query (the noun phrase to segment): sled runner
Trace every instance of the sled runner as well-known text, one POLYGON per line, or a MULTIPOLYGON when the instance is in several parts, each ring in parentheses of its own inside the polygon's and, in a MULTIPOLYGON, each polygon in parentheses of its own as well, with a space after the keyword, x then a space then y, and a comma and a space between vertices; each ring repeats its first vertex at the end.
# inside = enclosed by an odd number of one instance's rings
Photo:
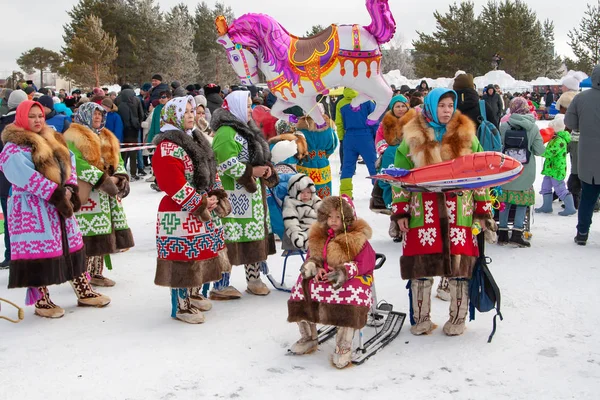
MULTIPOLYGON (((0 315, 0 319, 4 319, 8 321, 13 323, 17 323, 23 320, 24 318, 24 310, 11 301, 1 298, 0 299, 0 304, 1 302, 5 302, 10 305, 11 305, 17 309, 18 315, 17 313, 18 318, 16 319, 12 319, 5 316, 0 315)), ((1 309, 1 303, 0 305, 0 311, 1 309)))

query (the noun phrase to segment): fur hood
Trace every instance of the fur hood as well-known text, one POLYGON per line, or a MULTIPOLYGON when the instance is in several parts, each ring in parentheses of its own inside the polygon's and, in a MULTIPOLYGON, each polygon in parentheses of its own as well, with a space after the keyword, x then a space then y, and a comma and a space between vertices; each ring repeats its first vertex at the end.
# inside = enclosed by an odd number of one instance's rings
POLYGON ((326 124, 323 128, 317 129, 316 125, 313 119, 310 116, 300 117, 296 125, 296 129, 300 130, 304 130, 316 132, 320 132, 328 130, 333 124, 330 118, 326 116, 323 116, 326 124))
POLYGON ((118 168, 120 160, 120 145, 119 141, 111 131, 105 128, 102 129, 99 134, 95 134, 92 130, 85 126, 77 123, 72 123, 69 128, 64 134, 64 138, 67 142, 71 142, 81 153, 84 159, 91 165, 111 175, 115 173, 118 168))
MULTIPOLYGON (((372 229, 365 220, 358 218, 352 224, 348 226, 346 232, 338 233, 329 243, 327 247, 327 264, 332 268, 340 267, 345 263, 352 261, 360 253, 366 242, 372 237, 372 229)), ((309 245, 310 257, 322 260, 325 243, 328 237, 328 228, 326 224, 319 221, 312 225, 309 234, 309 245)), ((326 202, 323 202, 319 210, 319 215, 324 207, 326 202)))
POLYGON ((304 135, 298 132, 293 133, 284 133, 269 139, 268 144, 273 146, 271 150, 272 156, 272 161, 276 164, 285 160, 290 157, 294 156, 299 161, 305 158, 308 154, 308 147, 306 139, 304 135), (282 143, 287 142, 289 143, 282 143))
POLYGON ((249 159, 249 163, 253 166, 265 166, 271 159, 271 154, 267 143, 262 133, 252 120, 247 125, 241 122, 227 110, 219 108, 212 114, 211 125, 211 129, 216 133, 221 126, 227 126, 233 128, 238 134, 246 139, 248 143, 249 159))
POLYGON ((473 141, 476 137, 476 130, 475 125, 470 119, 457 110, 447 125, 447 130, 443 137, 441 144, 435 140, 434 130, 429 125, 421 114, 417 114, 413 119, 404 126, 403 133, 403 138, 409 146, 409 154, 413 163, 416 168, 454 159, 460 156, 471 154, 473 141))
POLYGON ((31 148, 31 156, 36 170, 55 183, 61 186, 70 178, 72 170, 71 157, 65 141, 61 134, 50 128, 45 126, 40 133, 35 133, 19 127, 14 124, 9 124, 2 132, 2 140, 5 144, 9 142, 17 145, 31 148))
POLYGON ((172 130, 164 132, 160 132, 153 140, 153 144, 157 145, 163 141, 169 141, 174 143, 183 148, 192 161, 194 171, 193 178, 193 185, 198 190, 211 190, 216 178, 216 163, 213 151, 209 142, 199 130, 195 128, 192 138, 182 131, 176 130, 172 130))
POLYGON ((416 116, 417 112, 413 109, 409 109, 406 114, 399 118, 395 117, 392 111, 388 111, 385 115, 382 121, 383 132, 384 138, 389 146, 393 146, 397 145, 402 142, 403 134, 403 129, 405 125, 409 122, 416 116))

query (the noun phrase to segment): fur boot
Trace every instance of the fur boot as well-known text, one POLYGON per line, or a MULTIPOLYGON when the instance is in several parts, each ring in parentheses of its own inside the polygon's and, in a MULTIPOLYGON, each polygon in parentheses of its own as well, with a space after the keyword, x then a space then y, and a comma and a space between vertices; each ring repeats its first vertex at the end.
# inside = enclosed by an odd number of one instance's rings
POLYGON ((334 365, 339 369, 344 368, 350 364, 352 360, 352 346, 354 335, 356 330, 352 328, 346 327, 339 327, 336 336, 336 346, 334 354, 332 360, 334 365))
POLYGON ((309 354, 317 350, 318 346, 317 335, 317 331, 316 324, 306 321, 302 321, 298 323, 301 336, 299 340, 293 344, 290 350, 290 353, 297 355, 309 354))
POLYGON ((210 300, 222 301, 227 300, 233 300, 241 298, 242 294, 234 287, 230 285, 229 281, 230 277, 230 272, 223 272, 221 280, 214 283, 213 288, 210 292, 209 296, 210 300))
POLYGON ((38 288, 42 295, 42 296, 35 304, 35 309, 34 313, 39 316, 47 318, 60 318, 64 316, 65 310, 53 303, 50 298, 48 288, 44 286, 38 288))
POLYGON ((467 329, 465 324, 468 310, 468 293, 469 281, 465 279, 449 279, 449 285, 451 298, 450 305, 450 317, 443 328, 444 333, 449 336, 454 336, 461 335, 467 329))
POLYGON ((89 256, 86 261, 87 263, 87 270, 91 277, 90 283, 95 286, 106 287, 110 287, 115 286, 116 282, 112 280, 103 276, 104 262, 104 256, 89 256))
POLYGON ((190 299, 190 304, 202 311, 210 311, 212 308, 212 303, 207 298, 203 296, 202 291, 202 287, 191 288, 190 299))
POLYGON ((441 277, 440 282, 437 288, 437 293, 436 297, 444 301, 450 301, 451 297, 450 295, 449 282, 448 278, 444 277, 441 277))
POLYGON ((85 273, 70 282, 73 288, 78 299, 78 305, 82 306, 99 307, 97 308, 103 307, 109 304, 111 300, 108 296, 103 295, 94 291, 91 286, 89 282, 85 273))
POLYGON ((256 263, 252 264, 246 264, 245 267, 246 276, 247 284, 247 292, 251 294, 262 296, 269 295, 270 291, 266 285, 262 281, 260 277, 260 263, 256 263))
POLYGON ((433 282, 433 278, 427 278, 425 279, 417 279, 411 280, 411 298, 413 313, 413 317, 415 321, 415 325, 411 326, 410 332, 414 335, 419 335, 428 334, 436 328, 437 326, 431 322, 430 317, 431 297, 431 293, 433 282))
POLYGON ((190 304, 190 289, 184 288, 171 288, 172 308, 172 317, 181 321, 192 324, 202 324, 205 320, 202 311, 190 304))

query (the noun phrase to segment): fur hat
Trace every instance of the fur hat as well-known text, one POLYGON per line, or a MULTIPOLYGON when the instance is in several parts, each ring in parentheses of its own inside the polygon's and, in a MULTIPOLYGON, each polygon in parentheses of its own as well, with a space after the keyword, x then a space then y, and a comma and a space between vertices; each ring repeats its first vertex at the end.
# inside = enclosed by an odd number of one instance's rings
POLYGON ((454 80, 453 89, 456 90, 462 90, 470 88, 470 89, 474 89, 474 84, 473 75, 471 74, 458 74, 454 80))
POLYGON ((556 102, 555 106, 557 110, 560 110, 561 106, 563 108, 568 109, 575 96, 579 93, 574 91, 573 91, 570 91, 563 93, 560 97, 556 102))
POLYGON ((566 76, 561 84, 565 86, 566 87, 571 91, 579 91, 579 89, 580 83, 578 79, 573 76, 566 76))
POLYGON ((312 179, 305 174, 299 173, 294 175, 289 179, 288 184, 288 194, 291 198, 299 200, 299 196, 302 191, 308 188, 311 190, 312 195, 315 195, 316 192, 315 185, 312 179))
POLYGON ((105 97, 105 93, 104 92, 101 88, 97 87, 93 89, 93 96, 98 96, 105 97))
POLYGON ((339 210, 342 216, 343 222, 346 228, 352 224, 356 219, 355 211, 349 199, 345 196, 332 196, 324 198, 318 211, 318 222, 326 226, 328 218, 332 210, 339 210))

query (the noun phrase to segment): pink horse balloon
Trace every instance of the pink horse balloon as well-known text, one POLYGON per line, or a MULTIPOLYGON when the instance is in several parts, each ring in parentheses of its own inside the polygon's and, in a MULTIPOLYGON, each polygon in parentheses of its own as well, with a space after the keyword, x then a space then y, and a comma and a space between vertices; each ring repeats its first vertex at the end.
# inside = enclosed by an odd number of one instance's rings
POLYGON ((388 42, 394 35, 396 26, 387 0, 366 0, 366 7, 373 21, 368 26, 350 25, 332 25, 316 35, 306 38, 300 38, 292 35, 273 18, 262 14, 246 14, 235 20, 228 26, 224 17, 220 16, 215 21, 219 35, 218 42, 225 47, 230 62, 243 84, 250 85, 258 82, 258 68, 265 75, 269 89, 278 99, 270 112, 273 116, 297 123, 297 117, 282 111, 297 104, 322 128, 326 123, 316 104, 316 95, 329 93, 329 88, 340 86, 350 87, 358 91, 359 95, 352 100, 351 106, 357 111, 360 104, 369 100, 376 101, 376 108, 368 117, 368 124, 375 125, 385 111, 392 96, 392 90, 383 78, 380 68, 381 56, 380 45, 388 42))

